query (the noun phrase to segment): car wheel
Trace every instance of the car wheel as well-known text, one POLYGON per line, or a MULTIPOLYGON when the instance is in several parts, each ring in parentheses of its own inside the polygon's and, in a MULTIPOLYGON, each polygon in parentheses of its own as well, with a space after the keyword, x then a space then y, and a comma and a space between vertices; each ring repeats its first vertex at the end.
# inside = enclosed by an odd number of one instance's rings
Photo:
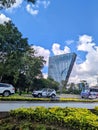
POLYGON ((52 93, 51 98, 55 98, 55 96, 57 95, 53 94, 52 93))
POLYGON ((3 96, 4 96, 6 97, 10 95, 10 92, 8 91, 4 91, 3 96))
POLYGON ((40 94, 38 94, 39 99, 41 97, 43 96, 40 94))

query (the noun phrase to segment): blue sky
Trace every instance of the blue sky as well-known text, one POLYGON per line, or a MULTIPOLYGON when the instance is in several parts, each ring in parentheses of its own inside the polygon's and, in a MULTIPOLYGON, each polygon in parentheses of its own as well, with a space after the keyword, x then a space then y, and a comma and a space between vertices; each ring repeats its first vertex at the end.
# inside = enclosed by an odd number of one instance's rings
POLYGON ((38 55, 43 55, 47 61, 47 63, 44 68, 43 70, 43 74, 47 77, 48 67, 48 57, 51 56, 65 53, 74 52, 77 54, 77 59, 70 77, 69 82, 78 82, 85 79, 88 83, 92 84, 96 84, 97 83, 98 71, 97 65, 98 65, 98 16, 98 0, 37 0, 36 4, 34 5, 27 3, 22 0, 16 0, 16 2, 13 7, 7 10, 2 10, 0 13, 1 13, 0 18, 0 22, 2 25, 4 21, 12 20, 16 27, 17 26, 19 30, 23 35, 23 37, 27 37, 28 39, 29 44, 33 44, 35 49, 38 53, 38 55))

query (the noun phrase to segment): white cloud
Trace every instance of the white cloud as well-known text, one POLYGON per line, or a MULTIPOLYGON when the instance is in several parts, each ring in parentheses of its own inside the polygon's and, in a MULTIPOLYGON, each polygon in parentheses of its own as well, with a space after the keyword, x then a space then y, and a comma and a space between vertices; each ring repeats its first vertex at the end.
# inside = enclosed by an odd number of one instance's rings
POLYGON ((95 45, 95 43, 93 43, 92 39, 93 41, 92 37, 86 35, 82 35, 84 36, 79 37, 79 44, 77 48, 78 48, 78 50, 87 52, 86 56, 86 60, 81 64, 79 65, 79 69, 81 72, 84 71, 91 74, 95 74, 96 72, 97 71, 98 71, 97 67, 98 63, 98 50, 95 48, 98 48, 98 46, 95 45))
POLYGON ((36 15, 40 12, 39 11, 42 4, 42 7, 46 8, 50 5, 50 1, 48 0, 37 0, 35 4, 28 4, 26 7, 27 12, 28 12, 32 15, 36 15))
POLYGON ((73 41, 75 40, 68 40, 66 41, 65 41, 67 45, 69 45, 75 42, 73 41))
POLYGON ((2 23, 7 22, 10 20, 11 20, 11 19, 7 17, 3 14, 0 14, 0 24, 4 24, 2 23))
POLYGON ((72 79, 75 83, 76 80, 78 82, 80 80, 84 80, 84 79, 88 81, 91 84, 95 84, 97 83, 98 71, 98 46, 96 46, 96 45, 93 41, 92 37, 87 35, 83 35, 79 37, 79 41, 78 41, 79 43, 77 47, 78 52, 79 51, 83 51, 88 53, 86 54, 85 58, 87 58, 80 64, 75 64, 70 78, 70 82, 72 79))
POLYGON ((50 54, 50 51, 49 50, 39 46, 33 46, 34 50, 37 52, 36 55, 37 56, 43 56, 45 61, 46 61, 46 65, 47 67, 49 58, 50 54))
POLYGON ((40 10, 33 9, 33 5, 32 7, 29 3, 26 7, 27 12, 28 12, 32 15, 37 15, 39 11, 40 10))
MULTIPOLYGON (((38 0, 34 3, 36 4, 29 3, 31 4, 27 4, 26 8, 27 12, 31 14, 32 15, 37 15, 39 13, 41 5, 43 8, 48 8, 48 7, 50 4, 50 0, 38 0)), ((25 0, 16 0, 16 1, 13 5, 12 4, 10 8, 6 9, 6 11, 8 11, 12 12, 13 10, 13 9, 21 7, 21 6, 24 1, 25 0)))
POLYGON ((50 4, 50 0, 37 0, 35 6, 35 7, 39 8, 40 4, 41 5, 45 8, 47 8, 50 4))
POLYGON ((54 54, 54 55, 58 55, 63 54, 70 53, 70 48, 67 46, 64 47, 64 50, 61 50, 60 48, 60 44, 56 43, 55 42, 52 46, 52 50, 54 54))
POLYGON ((77 50, 85 51, 90 52, 94 50, 94 48, 93 48, 95 45, 96 44, 91 41, 93 40, 91 36, 85 35, 81 36, 79 38, 79 44, 77 48, 77 50))
POLYGON ((5 10, 10 11, 14 10, 13 9, 21 7, 21 5, 23 2, 23 0, 16 0, 16 2, 9 8, 5 10))
POLYGON ((45 8, 46 8, 50 5, 50 1, 49 0, 45 1, 47 0, 43 0, 42 3, 44 7, 45 8))
POLYGON ((81 35, 83 36, 79 36, 79 42, 83 44, 84 43, 88 43, 92 42, 92 37, 87 35, 81 35))
POLYGON ((48 76, 48 74, 47 73, 43 73, 43 76, 46 80, 48 76))

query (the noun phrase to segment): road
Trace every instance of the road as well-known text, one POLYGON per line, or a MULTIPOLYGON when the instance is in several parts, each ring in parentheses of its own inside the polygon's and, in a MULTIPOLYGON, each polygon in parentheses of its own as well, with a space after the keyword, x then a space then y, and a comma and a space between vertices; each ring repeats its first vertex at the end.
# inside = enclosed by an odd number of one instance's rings
POLYGON ((28 108, 29 107, 34 107, 38 106, 51 107, 57 106, 62 107, 70 107, 83 108, 92 109, 96 106, 98 106, 98 103, 97 102, 93 103, 87 103, 79 102, 81 103, 77 102, 66 102, 60 103, 54 102, 56 103, 52 102, 51 103, 49 102, 35 102, 21 101, 0 101, 0 112, 3 112, 1 111, 6 112, 7 112, 11 110, 13 110, 17 108, 24 107, 28 108))

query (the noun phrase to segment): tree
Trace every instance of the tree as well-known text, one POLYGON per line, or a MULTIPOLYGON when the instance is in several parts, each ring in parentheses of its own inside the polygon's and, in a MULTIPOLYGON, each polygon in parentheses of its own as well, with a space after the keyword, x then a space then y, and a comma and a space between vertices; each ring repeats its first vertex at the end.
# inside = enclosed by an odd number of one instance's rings
MULTIPOLYGON (((16 3, 16 0, 1 0, 0 3, 0 9, 6 8, 10 8, 12 5, 16 3)), ((30 2, 34 4, 36 0, 26 0, 24 1, 30 2)))
POLYGON ((29 47, 27 51, 24 55, 22 61, 24 62, 22 62, 24 65, 22 69, 22 71, 24 74, 25 76, 26 74, 26 77, 28 84, 32 84, 34 79, 37 78, 38 78, 38 79, 42 77, 42 71, 41 71, 44 66, 45 61, 43 57, 41 56, 36 57, 35 54, 35 52, 33 48, 29 47))
POLYGON ((69 91, 72 93, 74 91, 75 85, 72 81, 72 83, 70 85, 69 91))
POLYGON ((21 85, 23 81, 20 82, 19 80, 21 80, 21 77, 25 77, 24 78, 29 86, 30 85, 33 83, 33 79, 42 77, 42 73, 41 70, 43 67, 45 62, 41 56, 36 57, 35 55, 35 51, 28 43, 27 38, 23 38, 22 35, 11 21, 8 23, 4 23, 2 26, 0 23, 0 80, 4 82, 7 81, 9 82, 9 78, 10 76, 12 80, 10 80, 12 83, 17 84, 17 87, 26 87, 23 85, 21 85))
POLYGON ((45 79, 44 78, 38 79, 35 78, 34 81, 33 85, 33 89, 37 89, 38 91, 38 89, 47 88, 55 89, 57 91, 59 88, 59 83, 55 81, 54 80, 49 78, 45 79))
POLYGON ((89 86, 89 85, 86 80, 81 80, 80 82, 81 90, 87 89, 89 86))
POLYGON ((22 63, 21 60, 24 54, 27 50, 28 46, 27 38, 22 38, 22 35, 11 21, 2 25, 1 23, 0 26, 0 78, 2 81, 2 77, 5 75, 13 75, 15 80, 19 74, 19 68, 20 68, 22 63))

